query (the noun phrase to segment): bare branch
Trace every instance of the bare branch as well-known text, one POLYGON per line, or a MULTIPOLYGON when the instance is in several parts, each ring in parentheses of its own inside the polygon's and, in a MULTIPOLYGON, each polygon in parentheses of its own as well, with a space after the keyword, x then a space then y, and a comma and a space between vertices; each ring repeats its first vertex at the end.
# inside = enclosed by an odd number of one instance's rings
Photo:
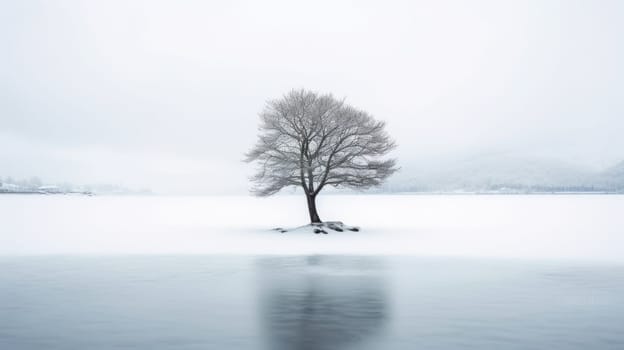
POLYGON ((260 115, 259 139, 255 146, 246 154, 245 161, 257 163, 257 173, 251 179, 254 183, 253 193, 262 196, 272 195, 289 186, 301 186, 307 194, 315 196, 327 185, 352 188, 363 189, 379 185, 397 170, 395 159, 380 159, 394 148, 395 144, 385 131, 385 123, 376 120, 367 113, 345 104, 344 100, 337 100, 331 94, 322 95, 306 90, 293 90, 280 99, 269 101, 260 115))

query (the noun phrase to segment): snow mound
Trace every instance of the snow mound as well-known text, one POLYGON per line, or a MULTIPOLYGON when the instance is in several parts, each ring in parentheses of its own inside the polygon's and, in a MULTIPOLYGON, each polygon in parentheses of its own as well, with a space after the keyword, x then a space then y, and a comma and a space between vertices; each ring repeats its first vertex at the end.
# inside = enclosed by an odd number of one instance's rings
POLYGON ((328 234, 328 231, 331 230, 339 232, 350 231, 356 232, 360 231, 360 227, 346 225, 339 221, 327 221, 329 222, 314 223, 298 227, 292 229, 288 229, 280 227, 272 229, 281 233, 292 232, 312 232, 316 234, 328 234))

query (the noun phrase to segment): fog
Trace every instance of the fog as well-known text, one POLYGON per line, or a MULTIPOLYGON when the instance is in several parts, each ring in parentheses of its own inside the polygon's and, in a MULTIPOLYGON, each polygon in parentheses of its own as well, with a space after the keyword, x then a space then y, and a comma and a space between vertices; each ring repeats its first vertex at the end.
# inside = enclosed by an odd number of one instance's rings
POLYGON ((103 182, 150 188, 159 193, 245 193, 250 166, 241 162, 244 152, 254 144, 259 113, 267 99, 276 98, 295 87, 330 92, 388 122, 388 131, 399 143, 395 153, 404 174, 417 173, 419 164, 433 164, 481 154, 556 159, 592 169, 602 169, 624 160, 624 102, 623 33, 624 3, 615 1, 432 1, 428 2, 320 1, 311 2, 273 1, 186 2, 162 1, 18 1, 3 1, 0 25, 0 177, 40 177, 48 181, 103 182))

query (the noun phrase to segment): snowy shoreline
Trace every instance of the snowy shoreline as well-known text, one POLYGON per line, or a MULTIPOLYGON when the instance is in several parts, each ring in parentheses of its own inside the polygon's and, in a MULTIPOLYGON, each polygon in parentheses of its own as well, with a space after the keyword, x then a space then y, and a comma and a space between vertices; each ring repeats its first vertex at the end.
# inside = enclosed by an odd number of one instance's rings
MULTIPOLYGON (((434 196, 438 195, 443 196, 485 196, 490 195, 495 196, 499 195, 504 196, 542 195, 624 195, 624 192, 603 192, 599 191, 591 192, 576 192, 572 191, 560 192, 455 192, 452 191, 448 192, 373 192, 359 193, 355 192, 341 193, 333 193, 331 192, 323 193, 324 196, 342 196, 346 195, 355 196, 386 196, 390 195, 405 196, 434 196)), ((184 196, 207 197, 213 197, 248 196, 241 194, 217 194, 213 195, 199 194, 185 194, 181 195, 171 194, 147 193, 101 193, 79 192, 32 192, 28 191, 20 192, 4 192, 0 191, 0 195, 71 195, 100 196, 154 196, 177 197, 184 196)), ((297 194, 283 194, 276 197, 289 196, 301 196, 297 194)))
POLYGON ((299 227, 309 222, 305 199, 295 195, 260 198, 245 196, 93 196, 16 196, 0 196, 0 210, 3 219, 0 235, 0 255, 83 254, 319 254, 430 255, 485 257, 512 257, 624 261, 624 235, 621 230, 624 225, 624 197, 609 195, 545 195, 515 196, 461 195, 332 195, 318 197, 320 214, 323 221, 338 221, 359 226, 360 232, 343 232, 329 231, 327 235, 310 232, 278 232, 271 229, 278 227, 299 227))

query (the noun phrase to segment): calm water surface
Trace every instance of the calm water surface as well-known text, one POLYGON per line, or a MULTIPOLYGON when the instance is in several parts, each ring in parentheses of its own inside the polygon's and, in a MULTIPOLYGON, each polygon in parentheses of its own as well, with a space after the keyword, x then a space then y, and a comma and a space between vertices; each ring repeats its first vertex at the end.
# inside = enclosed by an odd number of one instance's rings
POLYGON ((624 266, 606 264, 434 258, 353 256, 199 256, 100 256, 0 257, 0 349, 276 349, 624 349, 624 266))

